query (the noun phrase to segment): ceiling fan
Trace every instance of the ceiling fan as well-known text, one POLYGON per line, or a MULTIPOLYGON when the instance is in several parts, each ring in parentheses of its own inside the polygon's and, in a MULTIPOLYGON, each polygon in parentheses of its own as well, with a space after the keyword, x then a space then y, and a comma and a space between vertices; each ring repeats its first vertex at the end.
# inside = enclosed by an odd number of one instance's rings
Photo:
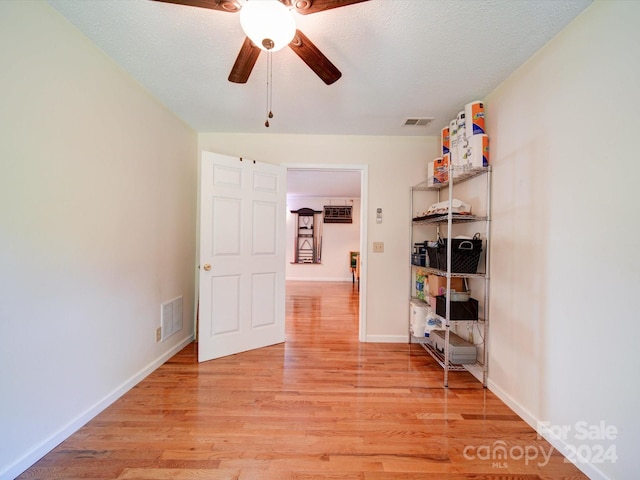
POLYGON ((240 83, 246 83, 257 60, 261 50, 274 51, 287 44, 328 86, 337 81, 342 75, 338 69, 301 31, 295 28, 295 24, 289 10, 305 15, 363 2, 369 0, 153 0, 168 3, 198 7, 230 13, 240 12, 243 29, 247 35, 244 41, 228 78, 229 82, 240 83), (267 7, 267 3, 276 9, 284 10, 291 20, 285 19, 290 24, 292 40, 287 40, 285 45, 277 45, 270 37, 249 35, 243 16, 248 18, 250 8, 255 18, 246 22, 263 22, 266 17, 266 13, 255 7, 267 7))

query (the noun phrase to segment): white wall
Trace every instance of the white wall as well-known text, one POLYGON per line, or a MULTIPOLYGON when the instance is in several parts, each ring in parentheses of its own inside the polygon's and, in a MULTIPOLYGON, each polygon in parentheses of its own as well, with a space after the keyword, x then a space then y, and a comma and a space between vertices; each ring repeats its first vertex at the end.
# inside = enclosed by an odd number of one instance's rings
POLYGON ((197 135, 173 116, 47 4, 40 2, 4 2, 0 2, 0 106, 0 430, 0 479, 13 478, 188 342, 192 335, 193 315, 197 165, 197 135), (184 297, 184 329, 161 344, 154 341, 162 302, 180 295, 184 297))
POLYGON ((635 143, 639 132, 640 92, 640 3, 627 1, 597 1, 486 99, 488 127, 494 173, 491 322, 490 343, 490 387, 530 422, 548 421, 553 425, 567 425, 573 430, 557 446, 579 445, 589 455, 598 453, 595 445, 616 449, 618 460, 580 466, 594 478, 636 479, 640 424, 637 409, 640 393, 638 378, 640 326, 637 299, 640 283, 639 212, 640 164, 635 143), (578 421, 597 426, 602 421, 618 429, 617 438, 585 441, 575 437, 578 421))
POLYGON ((287 196, 287 255, 286 276, 287 280, 330 281, 352 281, 352 274, 350 266, 350 251, 359 251, 360 245, 360 198, 311 197, 287 196), (322 223, 322 214, 316 217, 321 222, 322 244, 322 251, 321 264, 298 264, 292 263, 295 258, 295 240, 297 221, 297 215, 289 212, 303 208, 311 208, 317 211, 323 211, 324 205, 352 205, 352 223, 348 224, 332 223, 322 223))
POLYGON ((410 275, 410 203, 409 186, 418 182, 426 176, 426 162, 435 157, 439 147, 439 139, 435 137, 389 137, 257 134, 231 134, 199 133, 199 149, 279 164, 342 165, 364 164, 368 166, 368 211, 361 213, 365 216, 368 238, 367 251, 362 253, 366 262, 365 269, 367 287, 371 294, 366 296, 366 338, 370 341, 406 341, 408 337, 408 306, 410 275), (371 253, 373 241, 384 241, 384 253, 371 253), (383 208, 384 220, 382 224, 375 224, 375 211, 377 207, 383 208))

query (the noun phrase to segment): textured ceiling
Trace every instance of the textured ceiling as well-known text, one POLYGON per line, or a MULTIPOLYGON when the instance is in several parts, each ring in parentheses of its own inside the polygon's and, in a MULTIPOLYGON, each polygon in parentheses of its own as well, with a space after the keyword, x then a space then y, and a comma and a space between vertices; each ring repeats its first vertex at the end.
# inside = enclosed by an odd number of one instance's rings
POLYGON ((297 25, 342 72, 342 79, 327 87, 288 47, 273 54, 273 118, 268 129, 264 127, 266 108, 266 54, 261 54, 247 84, 232 84, 227 78, 244 38, 237 14, 143 0, 49 0, 50 4, 171 110, 198 132, 220 132, 377 135, 438 135, 440 130, 469 101, 482 99, 589 5, 592 0, 375 0, 305 16, 295 14, 297 25), (406 117, 433 117, 434 121, 427 127, 402 127, 406 117))

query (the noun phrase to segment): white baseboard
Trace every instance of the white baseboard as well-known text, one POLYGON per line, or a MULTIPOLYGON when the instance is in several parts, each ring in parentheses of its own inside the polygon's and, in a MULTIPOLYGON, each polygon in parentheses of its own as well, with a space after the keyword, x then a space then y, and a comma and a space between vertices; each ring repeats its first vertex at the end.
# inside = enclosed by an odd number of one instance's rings
POLYGON ((84 412, 79 415, 48 438, 41 442, 20 458, 0 472, 0 480, 12 480, 30 467, 83 426, 132 388, 190 343, 194 340, 194 335, 192 335, 146 366, 84 412))
POLYGON ((308 281, 315 282, 352 282, 352 277, 330 277, 332 278, 326 277, 287 277, 285 281, 305 281, 310 282, 308 281))
POLYGON ((407 334, 403 335, 367 335, 364 342, 371 343, 408 343, 409 339, 407 334))
MULTIPOLYGON (((516 401, 503 390, 489 379, 488 382, 488 389, 491 391, 537 432, 565 457, 571 454, 569 447, 565 440, 553 437, 547 433, 539 431, 538 426, 543 420, 536 418, 531 412, 516 401)), ((612 480, 591 463, 575 463, 576 467, 580 470, 592 480, 612 480)))

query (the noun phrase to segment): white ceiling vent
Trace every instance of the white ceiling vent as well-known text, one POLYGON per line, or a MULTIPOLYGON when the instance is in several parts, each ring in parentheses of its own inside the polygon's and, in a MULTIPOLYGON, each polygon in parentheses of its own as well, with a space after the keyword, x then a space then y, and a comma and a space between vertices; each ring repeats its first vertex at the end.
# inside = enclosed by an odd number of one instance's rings
POLYGON ((435 118, 425 117, 412 117, 405 119, 405 120, 402 125, 403 126, 426 126, 430 124, 434 119, 435 118))

